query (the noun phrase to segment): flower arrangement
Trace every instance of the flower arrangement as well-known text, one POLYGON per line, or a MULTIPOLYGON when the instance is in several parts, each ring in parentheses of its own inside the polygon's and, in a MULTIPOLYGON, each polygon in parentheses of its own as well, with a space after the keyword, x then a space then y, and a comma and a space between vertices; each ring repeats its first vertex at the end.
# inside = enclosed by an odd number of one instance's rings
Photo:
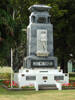
POLYGON ((75 82, 71 82, 73 83, 65 83, 61 85, 66 88, 67 86, 67 88, 70 87, 75 87, 75 82))
POLYGON ((30 84, 28 85, 22 86, 22 88, 34 88, 34 84, 30 84))
POLYGON ((75 82, 73 82, 70 80, 69 79, 70 83, 64 83, 60 80, 56 80, 56 82, 61 83, 63 88, 75 88, 75 82))
MULTIPOLYGON (((9 88, 11 87, 11 81, 9 80, 5 80, 4 82, 3 80, 3 84, 9 88)), ((14 88, 18 88, 18 84, 16 82, 12 81, 12 87, 14 88)))

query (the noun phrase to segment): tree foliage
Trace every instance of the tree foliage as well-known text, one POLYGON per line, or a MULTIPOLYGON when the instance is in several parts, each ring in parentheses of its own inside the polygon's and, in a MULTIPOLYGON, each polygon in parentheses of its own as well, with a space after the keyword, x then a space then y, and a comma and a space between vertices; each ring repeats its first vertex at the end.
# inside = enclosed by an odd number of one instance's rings
POLYGON ((26 55, 26 32, 23 32, 22 29, 27 27, 27 26, 29 22, 29 18, 30 12, 28 10, 29 7, 34 4, 45 4, 53 7, 52 8, 50 11, 51 17, 51 23, 52 23, 54 27, 53 26, 54 32, 54 50, 55 54, 58 58, 59 64, 61 64, 62 68, 64 68, 66 71, 66 66, 67 62, 70 58, 70 56, 68 56, 72 53, 73 54, 73 58, 75 58, 75 44, 74 46, 75 40, 75 1, 73 0, 4 0, 0 1, 0 53, 1 51, 0 58, 4 60, 4 61, 8 61, 4 58, 7 57, 10 58, 10 54, 9 52, 11 47, 16 48, 20 48, 22 44, 23 47, 19 52, 23 51, 24 52, 22 56, 26 55), (14 20, 13 19, 13 12, 15 13, 14 20), (8 56, 9 54, 9 57, 8 56))

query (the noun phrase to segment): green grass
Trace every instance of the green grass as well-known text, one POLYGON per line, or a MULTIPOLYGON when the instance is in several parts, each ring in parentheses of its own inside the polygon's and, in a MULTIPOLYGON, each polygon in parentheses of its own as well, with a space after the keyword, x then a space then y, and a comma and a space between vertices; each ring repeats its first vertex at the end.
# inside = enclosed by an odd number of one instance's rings
POLYGON ((22 91, 9 91, 1 87, 0 88, 0 100, 75 100, 75 90, 64 90, 60 91, 56 90, 41 90, 37 92, 34 90, 32 90, 28 91, 30 90, 22 91))
POLYGON ((69 73, 70 79, 71 80, 75 80, 75 72, 71 72, 73 73, 69 73))
POLYGON ((75 77, 70 77, 70 80, 75 80, 75 77))

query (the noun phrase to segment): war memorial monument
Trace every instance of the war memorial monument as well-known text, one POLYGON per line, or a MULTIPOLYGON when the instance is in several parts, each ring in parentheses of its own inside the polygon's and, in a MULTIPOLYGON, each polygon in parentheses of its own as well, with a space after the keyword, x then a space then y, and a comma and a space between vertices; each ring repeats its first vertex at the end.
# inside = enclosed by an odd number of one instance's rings
POLYGON ((27 85, 33 84, 37 92, 40 88, 40 86, 41 86, 45 87, 44 86, 54 85, 59 89, 57 90, 61 90, 62 88, 62 83, 67 83, 69 82, 69 78, 68 74, 64 73, 63 72, 62 70, 58 70, 57 57, 54 56, 53 48, 54 50, 53 43, 53 26, 50 21, 50 18, 49 11, 51 7, 43 5, 34 5, 30 7, 29 10, 31 13, 30 17, 29 18, 29 24, 27 28, 27 57, 24 58, 23 65, 24 68, 19 70, 19 72, 18 73, 14 73, 14 81, 17 82, 20 88, 27 85))

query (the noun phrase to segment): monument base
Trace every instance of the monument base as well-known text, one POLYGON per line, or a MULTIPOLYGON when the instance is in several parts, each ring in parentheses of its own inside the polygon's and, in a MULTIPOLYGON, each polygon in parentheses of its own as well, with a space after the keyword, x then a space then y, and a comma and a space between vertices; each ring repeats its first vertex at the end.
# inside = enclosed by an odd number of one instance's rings
POLYGON ((25 69, 21 69, 20 68, 19 73, 15 73, 14 76, 14 80, 17 84, 18 82, 18 84, 20 88, 26 86, 33 85, 35 88, 37 92, 39 90, 39 86, 42 85, 44 86, 49 85, 57 85, 55 86, 59 89, 57 90, 62 90, 62 84, 67 83, 69 83, 69 75, 68 74, 64 74, 61 69, 61 71, 60 71, 57 69, 52 69, 46 68, 42 69, 44 68, 41 68, 37 69, 39 68, 31 69, 23 68, 25 69))
POLYGON ((28 69, 34 68, 38 68, 36 69, 41 68, 57 68, 57 57, 52 56, 50 57, 42 57, 32 56, 28 56, 24 58, 23 64, 24 68, 30 68, 28 69))

